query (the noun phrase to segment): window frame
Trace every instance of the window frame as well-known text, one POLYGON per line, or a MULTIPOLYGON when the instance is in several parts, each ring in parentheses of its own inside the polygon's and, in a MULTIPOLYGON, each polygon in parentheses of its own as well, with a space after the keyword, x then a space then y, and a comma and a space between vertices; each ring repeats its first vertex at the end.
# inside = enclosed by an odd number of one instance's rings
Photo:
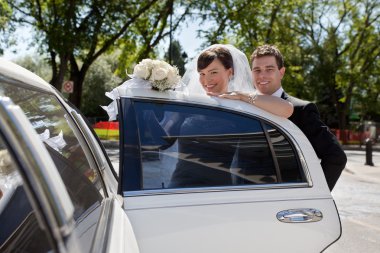
POLYGON ((121 149, 120 162, 121 169, 119 177, 119 190, 124 197, 130 196, 151 195, 186 193, 223 191, 240 190, 273 189, 311 187, 312 185, 309 171, 301 150, 296 144, 295 139, 284 129, 276 123, 257 115, 239 111, 235 111, 229 108, 219 106, 180 101, 157 98, 133 97, 122 97, 117 100, 119 116, 125 118, 128 113, 128 124, 123 120, 119 120, 120 128, 120 145, 121 149), (139 102, 161 104, 167 104, 208 109, 236 114, 254 120, 258 121, 263 129, 266 140, 269 147, 274 164, 277 178, 281 173, 277 160, 276 154, 270 139, 268 131, 265 125, 266 124, 271 126, 284 136, 290 145, 295 156, 299 171, 303 182, 290 182, 292 183, 283 182, 264 184, 238 185, 217 186, 186 188, 172 188, 145 190, 137 190, 133 187, 142 187, 142 173, 140 131, 137 126, 137 120, 135 107, 135 103, 139 102), (127 168, 135 168, 133 170, 127 168), (127 159, 132 158, 132 161, 127 159))
MULTIPOLYGON (((94 152, 92 151, 93 147, 91 142, 84 134, 85 130, 83 126, 81 126, 78 119, 74 118, 72 113, 75 109, 66 104, 65 99, 60 96, 58 92, 54 89, 51 91, 32 85, 27 84, 17 80, 1 75, 0 76, 0 83, 4 83, 4 84, 27 90, 48 96, 55 100, 60 106, 60 109, 63 110, 65 119, 82 149, 86 157, 86 160, 88 163, 96 172, 100 181, 101 190, 102 192, 102 197, 101 203, 105 198, 109 198, 111 190, 107 188, 107 186, 104 180, 102 171, 99 166, 102 162, 96 158, 94 152)), ((83 213, 85 216, 86 211, 83 213)))

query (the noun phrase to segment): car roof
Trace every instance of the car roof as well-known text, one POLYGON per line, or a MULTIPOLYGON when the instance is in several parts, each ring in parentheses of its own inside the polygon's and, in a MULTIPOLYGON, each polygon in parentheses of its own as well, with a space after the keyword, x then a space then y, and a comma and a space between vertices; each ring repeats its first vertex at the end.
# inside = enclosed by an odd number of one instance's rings
POLYGON ((232 110, 238 112, 242 112, 255 115, 284 126, 284 125, 288 125, 288 127, 292 127, 288 120, 282 117, 275 115, 248 103, 241 101, 228 99, 209 96, 205 94, 204 95, 198 94, 189 94, 180 90, 171 90, 160 92, 147 87, 130 87, 123 85, 121 85, 112 92, 115 97, 124 97, 142 99, 154 99, 158 100, 162 99, 166 100, 182 102, 191 104, 204 105, 210 105, 232 110))
POLYGON ((8 78, 16 80, 28 85, 36 87, 51 92, 54 90, 49 83, 30 71, 4 58, 0 58, 0 75, 2 75, 8 78))

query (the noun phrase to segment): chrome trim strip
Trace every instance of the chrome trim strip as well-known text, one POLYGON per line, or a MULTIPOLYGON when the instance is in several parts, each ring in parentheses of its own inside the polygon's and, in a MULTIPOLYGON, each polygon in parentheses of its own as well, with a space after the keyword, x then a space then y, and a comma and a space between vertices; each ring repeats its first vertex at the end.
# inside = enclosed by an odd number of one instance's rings
POLYGON ((75 122, 83 136, 86 141, 92 148, 90 151, 93 156, 95 161, 96 161, 98 168, 102 171, 105 169, 106 159, 102 151, 95 140, 93 136, 88 133, 90 132, 86 129, 84 129, 84 126, 87 126, 80 114, 73 110, 71 113, 75 122))
MULTIPOLYGON (((294 145, 293 146, 295 147, 298 154, 299 158, 300 161, 309 187, 313 187, 313 183, 309 168, 308 167, 307 163, 301 148, 300 147, 296 139, 291 135, 287 132, 287 137, 291 139, 294 145)), ((285 132, 283 128, 282 130, 285 132)))
POLYGON ((109 242, 108 237, 109 234, 111 230, 112 222, 109 222, 112 220, 114 213, 114 207, 113 203, 114 199, 105 199, 102 203, 102 208, 100 213, 100 217, 98 221, 96 230, 93 241, 94 242, 91 249, 90 253, 98 253, 107 252, 107 247, 109 242))
POLYGON ((69 235, 75 226, 73 218, 74 210, 72 203, 56 167, 48 152, 29 121, 20 107, 14 104, 10 98, 6 97, 0 97, 0 128, 6 137, 6 140, 17 155, 17 159, 20 169, 27 179, 30 187, 37 198, 44 214, 53 228, 55 237, 59 240, 60 237, 69 235))
POLYGON ((104 174, 106 163, 108 167, 108 164, 104 154, 98 144, 94 138, 95 138, 90 131, 91 130, 86 129, 87 125, 84 120, 80 114, 73 110, 71 113, 72 119, 76 126, 73 130, 74 132, 78 132, 78 128, 81 134, 78 138, 79 141, 84 142, 82 146, 84 150, 85 154, 91 154, 92 157, 88 157, 87 161, 88 160, 90 164, 96 171, 99 175, 98 177, 102 184, 105 196, 108 197, 110 192, 113 192, 104 181, 104 174))
POLYGON ((312 208, 300 208, 296 209, 290 209, 281 211, 277 213, 276 217, 280 222, 289 223, 302 223, 317 222, 323 219, 323 215, 322 212, 316 209, 312 208))
POLYGON ((123 192, 123 197, 149 196, 154 195, 158 195, 181 194, 196 193, 219 192, 236 191, 259 190, 281 189, 298 188, 307 188, 309 187, 308 183, 305 182, 301 183, 292 183, 270 184, 261 185, 239 186, 232 186, 210 187, 184 188, 180 189, 163 189, 151 190, 131 191, 127 191, 123 192))

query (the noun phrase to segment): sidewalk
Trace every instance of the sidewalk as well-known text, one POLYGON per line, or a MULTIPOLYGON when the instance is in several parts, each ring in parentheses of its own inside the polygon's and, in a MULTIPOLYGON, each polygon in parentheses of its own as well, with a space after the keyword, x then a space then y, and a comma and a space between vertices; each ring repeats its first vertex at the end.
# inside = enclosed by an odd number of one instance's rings
POLYGON ((380 151, 372 151, 372 161, 374 166, 365 165, 366 161, 366 154, 365 150, 355 149, 345 149, 347 157, 347 162, 346 167, 344 171, 354 175, 359 178, 368 182, 380 183, 380 151))
MULTIPOLYGON (((366 151, 366 145, 361 145, 360 147, 357 143, 356 145, 342 145, 343 149, 346 150, 357 150, 366 151)), ((377 143, 373 145, 372 148, 373 151, 377 151, 380 152, 380 143, 377 143)))

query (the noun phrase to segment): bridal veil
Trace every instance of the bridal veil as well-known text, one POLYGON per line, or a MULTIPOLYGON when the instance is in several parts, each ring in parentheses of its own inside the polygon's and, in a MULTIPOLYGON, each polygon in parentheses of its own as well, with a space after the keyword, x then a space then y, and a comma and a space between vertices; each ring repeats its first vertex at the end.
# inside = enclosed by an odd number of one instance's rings
POLYGON ((192 60, 187 69, 182 79, 184 86, 184 92, 190 94, 206 94, 206 93, 199 81, 199 74, 197 68, 197 61, 200 54, 209 49, 215 47, 223 47, 228 49, 232 56, 233 62, 234 75, 230 81, 229 80, 228 91, 234 91, 253 92, 255 89, 253 85, 251 71, 248 60, 245 54, 232 45, 226 44, 214 44, 204 50, 197 56, 192 60))

